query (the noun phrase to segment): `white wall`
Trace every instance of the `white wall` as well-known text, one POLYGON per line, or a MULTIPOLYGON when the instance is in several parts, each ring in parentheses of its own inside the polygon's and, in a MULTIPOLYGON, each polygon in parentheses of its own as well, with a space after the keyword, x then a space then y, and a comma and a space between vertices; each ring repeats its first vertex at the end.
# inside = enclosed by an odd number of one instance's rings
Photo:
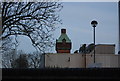
MULTIPOLYGON (((52 67, 67 68, 85 68, 85 66, 88 67, 94 63, 94 56, 91 54, 86 54, 86 61, 85 59, 85 55, 81 54, 46 54, 45 57, 45 67, 52 67)), ((109 67, 113 68, 111 67, 116 67, 120 66, 120 55, 110 54, 96 54, 95 61, 95 63, 101 64, 101 67, 109 68, 109 67), (119 60, 118 58, 119 55, 119 60)))
POLYGON ((79 67, 83 68, 84 66, 84 62, 83 64, 84 59, 82 55, 83 54, 46 54, 45 57, 45 67, 54 67, 67 68, 81 68, 79 67))
MULTIPOLYGON (((101 64, 101 67, 112 67, 110 68, 114 67, 118 67, 118 55, 110 54, 96 54, 95 57, 95 63, 100 64, 101 64)), ((88 59, 86 59, 87 61, 86 60, 87 64, 86 62, 87 66, 88 68, 91 63, 92 65, 94 61, 94 57, 95 56, 91 55, 88 54, 86 58, 88 59)))
POLYGON ((118 66, 120 69, 120 55, 119 53, 118 60, 118 66))
POLYGON ((68 68, 69 66, 68 57, 69 59, 69 54, 46 54, 45 57, 45 67, 59 67, 68 68))

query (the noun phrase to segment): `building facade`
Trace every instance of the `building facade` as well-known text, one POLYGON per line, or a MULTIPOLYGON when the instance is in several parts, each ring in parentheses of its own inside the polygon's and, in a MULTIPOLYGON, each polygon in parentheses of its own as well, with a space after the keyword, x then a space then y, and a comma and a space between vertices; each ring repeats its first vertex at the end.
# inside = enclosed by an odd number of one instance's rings
POLYGON ((45 55, 44 63, 46 68, 85 68, 96 67, 107 68, 120 67, 120 55, 115 55, 115 44, 101 44, 95 45, 95 52, 96 50, 95 57, 95 64, 94 61, 94 48, 92 44, 88 45, 87 47, 85 46, 86 51, 85 53, 79 52, 72 54, 70 52, 72 45, 71 46, 71 41, 67 35, 66 33, 66 29, 61 29, 61 33, 60 37, 56 40, 56 49, 57 53, 51 54, 52 53, 46 54, 45 55), (93 65, 96 64, 96 66, 93 65))
MULTIPOLYGON (((95 53, 98 54, 115 54, 115 44, 98 44, 95 46, 95 50, 96 52, 95 53)), ((93 50, 89 53, 92 54, 95 52, 93 50)))
MULTIPOLYGON (((68 53, 70 54, 66 53, 68 54, 64 53, 59 54, 55 53, 57 54, 46 54, 45 57, 45 67, 48 68, 88 68, 93 67, 94 62, 94 58, 93 54, 85 54, 87 55, 83 54, 76 54, 78 53, 74 54, 72 54, 68 53)), ((95 59, 96 64, 98 64, 98 67, 103 68, 117 68, 119 67, 120 69, 120 55, 110 54, 96 54, 95 59)))
POLYGON ((120 0, 119 0, 118 4, 118 8, 119 20, 118 33, 118 54, 120 54, 120 0))

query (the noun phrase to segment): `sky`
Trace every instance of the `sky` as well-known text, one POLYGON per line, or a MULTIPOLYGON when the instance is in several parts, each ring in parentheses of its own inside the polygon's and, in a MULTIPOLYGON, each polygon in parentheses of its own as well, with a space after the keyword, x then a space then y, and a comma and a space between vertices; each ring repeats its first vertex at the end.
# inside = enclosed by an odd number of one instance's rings
MULTIPOLYGON (((70 38, 72 42, 72 46, 71 53, 72 53, 76 50, 78 50, 81 44, 88 44, 93 43, 93 28, 90 23, 91 23, 92 20, 96 20, 98 23, 97 27, 96 28, 96 44, 115 44, 116 46, 116 51, 117 53, 118 43, 118 3, 116 2, 62 2, 63 6, 63 8, 60 12, 59 14, 63 24, 60 25, 58 29, 57 28, 55 32, 53 32, 54 36, 53 35, 54 39, 58 39, 61 33, 61 29, 64 28, 67 30, 67 34, 69 38, 70 38)), ((18 48, 28 53, 29 52, 33 52, 35 50, 32 46, 30 41, 26 38, 27 39, 21 38, 19 47, 18 48)), ((56 53, 55 49, 54 47, 52 53, 56 53)))

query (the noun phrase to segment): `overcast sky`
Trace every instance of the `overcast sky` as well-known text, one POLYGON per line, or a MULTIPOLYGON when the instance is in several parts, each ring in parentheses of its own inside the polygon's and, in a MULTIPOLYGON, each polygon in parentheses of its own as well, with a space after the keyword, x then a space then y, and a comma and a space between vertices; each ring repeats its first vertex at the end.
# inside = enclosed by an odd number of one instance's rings
MULTIPOLYGON (((61 28, 66 28, 67 32, 67 34, 71 40, 72 42, 72 48, 71 52, 73 53, 74 51, 79 49, 80 45, 86 43, 84 44, 88 44, 93 43, 93 29, 90 23, 91 23, 92 20, 94 20, 98 21, 98 24, 96 28, 96 43, 99 44, 116 44, 116 50, 117 52, 118 36, 118 3, 116 2, 63 2, 63 6, 64 6, 60 13, 59 13, 63 23, 54 33, 54 38, 57 39, 59 38, 61 32, 61 28)), ((25 39, 21 39, 19 49, 21 49, 26 52, 30 52, 34 51, 34 50, 31 45, 29 41, 25 39)), ((54 47, 52 52, 56 53, 55 49, 54 47)))

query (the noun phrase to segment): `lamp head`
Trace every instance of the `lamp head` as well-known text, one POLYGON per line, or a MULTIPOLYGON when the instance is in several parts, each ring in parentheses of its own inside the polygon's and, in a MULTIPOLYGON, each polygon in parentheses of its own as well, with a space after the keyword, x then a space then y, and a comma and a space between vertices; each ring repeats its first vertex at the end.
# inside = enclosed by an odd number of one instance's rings
POLYGON ((91 24, 94 28, 95 27, 97 26, 98 22, 94 20, 91 22, 91 24))

